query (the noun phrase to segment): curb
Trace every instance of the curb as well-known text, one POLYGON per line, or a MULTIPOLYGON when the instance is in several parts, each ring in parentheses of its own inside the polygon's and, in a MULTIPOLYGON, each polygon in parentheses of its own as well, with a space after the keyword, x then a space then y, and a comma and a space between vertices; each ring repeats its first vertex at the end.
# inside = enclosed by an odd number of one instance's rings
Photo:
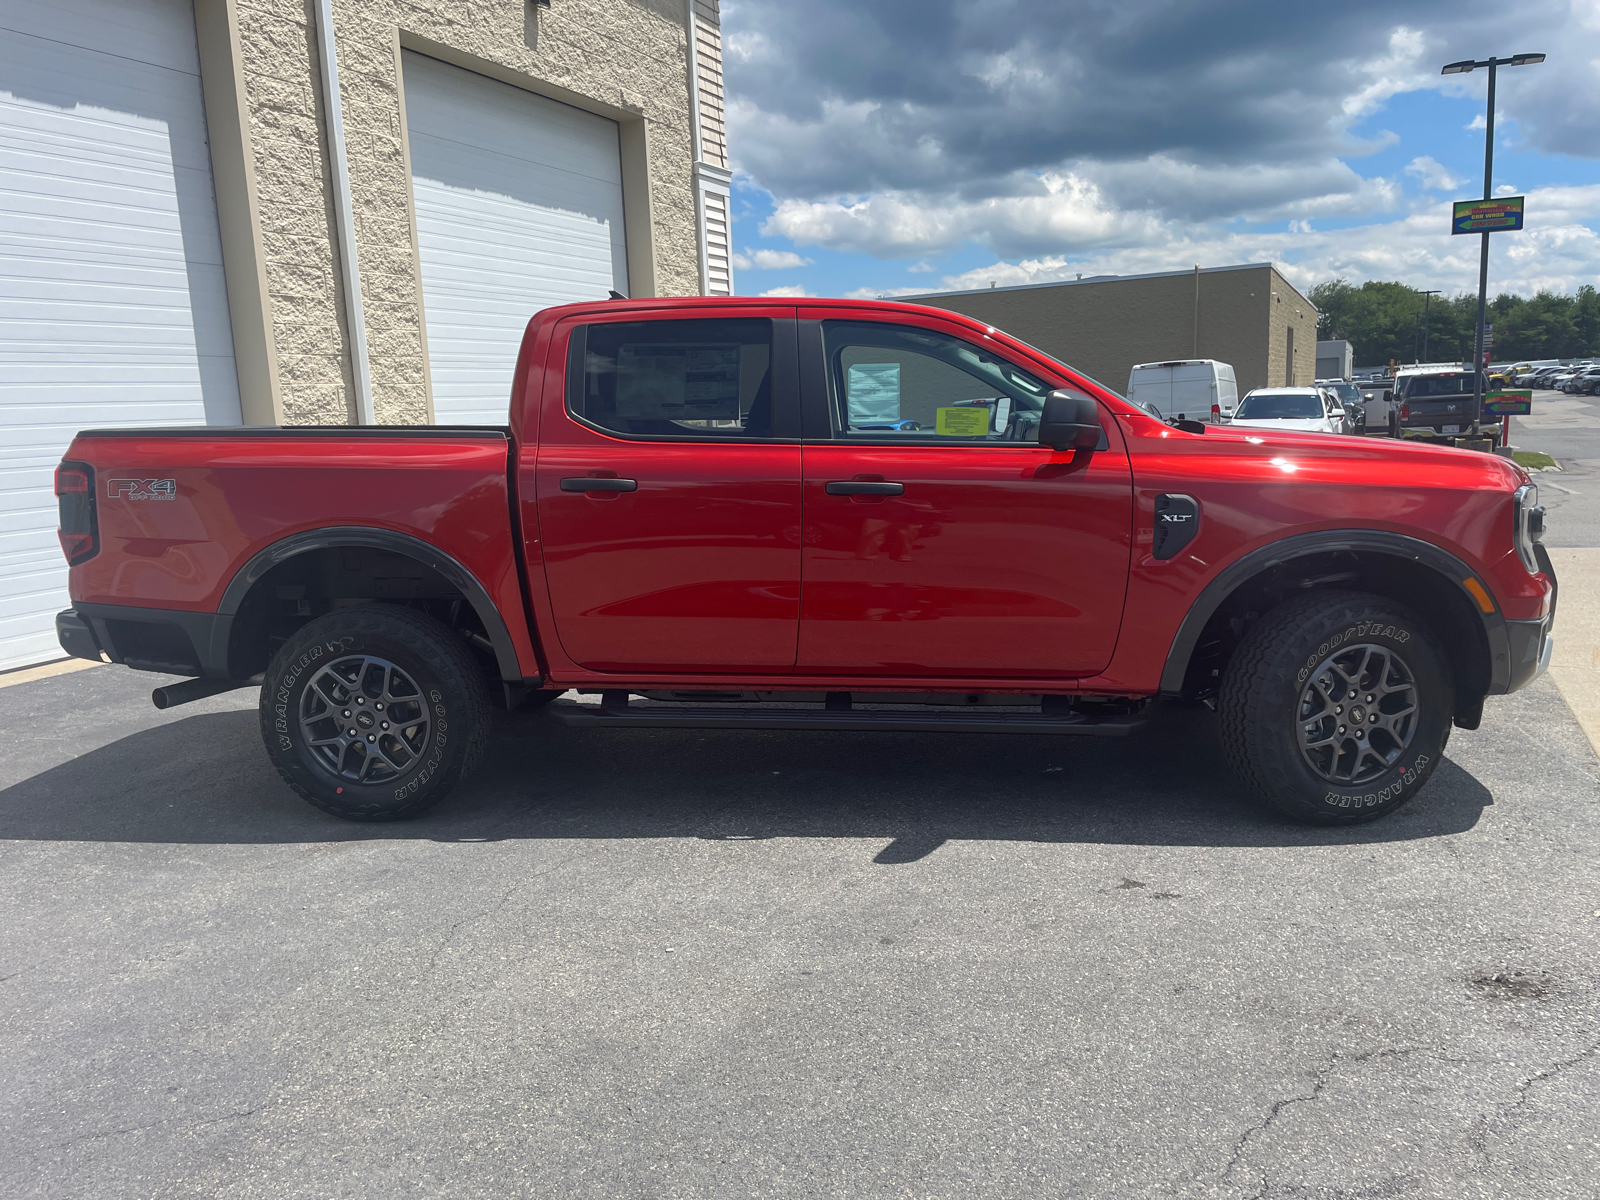
POLYGON ((1555 646, 1548 672, 1596 753, 1600 757, 1600 548, 1549 548, 1549 553, 1561 587, 1554 633, 1555 646))

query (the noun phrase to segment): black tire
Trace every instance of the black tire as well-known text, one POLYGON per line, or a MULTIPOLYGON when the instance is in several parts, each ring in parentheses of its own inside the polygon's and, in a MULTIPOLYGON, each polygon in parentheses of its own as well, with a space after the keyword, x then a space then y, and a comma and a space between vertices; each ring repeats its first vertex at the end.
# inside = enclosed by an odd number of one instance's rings
POLYGON ((1239 776, 1259 798, 1298 822, 1328 825, 1356 824, 1382 817, 1410 800, 1425 784, 1442 757, 1453 719, 1454 696, 1449 667, 1427 626, 1411 612, 1387 599, 1365 593, 1315 592, 1272 609, 1248 631, 1229 664, 1219 693, 1218 708, 1224 749, 1239 776))
POLYGON ((439 803, 484 754, 490 729, 489 698, 482 670, 462 640, 440 621, 411 609, 387 604, 342 609, 313 620, 294 634, 276 655, 261 690, 260 723, 266 751, 286 783, 313 805, 333 815, 355 821, 389 821, 414 816, 439 803))

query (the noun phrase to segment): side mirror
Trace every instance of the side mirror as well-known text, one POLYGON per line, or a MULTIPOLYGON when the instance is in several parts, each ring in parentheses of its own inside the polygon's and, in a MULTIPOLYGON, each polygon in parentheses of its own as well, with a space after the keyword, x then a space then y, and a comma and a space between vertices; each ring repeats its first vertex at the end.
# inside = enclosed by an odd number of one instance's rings
POLYGON ((1056 450, 1097 449, 1104 435, 1100 421, 1098 404, 1090 397, 1066 391, 1053 391, 1045 399, 1038 428, 1038 441, 1056 450))

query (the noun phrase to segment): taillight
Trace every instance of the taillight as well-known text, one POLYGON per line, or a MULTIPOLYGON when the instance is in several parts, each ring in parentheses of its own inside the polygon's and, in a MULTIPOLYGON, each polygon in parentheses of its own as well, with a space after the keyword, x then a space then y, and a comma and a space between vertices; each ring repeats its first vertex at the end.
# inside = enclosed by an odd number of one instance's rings
POLYGON ((1214 403, 1211 407, 1211 414, 1213 423, 1220 423, 1221 419, 1221 409, 1219 404, 1214 403))
POLYGON ((93 467, 85 463, 64 460, 55 472, 54 487, 59 509, 59 539, 69 565, 77 565, 93 557, 99 550, 93 467))
POLYGON ((1400 408, 1400 420, 1403 422, 1409 419, 1410 415, 1409 404, 1403 403, 1400 408))

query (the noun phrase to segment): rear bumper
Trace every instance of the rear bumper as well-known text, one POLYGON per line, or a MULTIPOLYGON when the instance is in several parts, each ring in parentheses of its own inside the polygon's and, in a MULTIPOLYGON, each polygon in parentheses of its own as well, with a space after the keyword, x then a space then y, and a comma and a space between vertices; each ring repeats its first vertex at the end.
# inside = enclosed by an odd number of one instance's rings
POLYGON ((56 616, 57 638, 67 655, 98 661, 105 657, 134 669, 172 674, 229 679, 227 654, 233 616, 130 606, 79 603, 56 616))
POLYGON ((91 627, 75 610, 69 608, 59 613, 56 618, 56 629, 59 643, 64 651, 70 656, 97 662, 104 661, 103 653, 91 627))

